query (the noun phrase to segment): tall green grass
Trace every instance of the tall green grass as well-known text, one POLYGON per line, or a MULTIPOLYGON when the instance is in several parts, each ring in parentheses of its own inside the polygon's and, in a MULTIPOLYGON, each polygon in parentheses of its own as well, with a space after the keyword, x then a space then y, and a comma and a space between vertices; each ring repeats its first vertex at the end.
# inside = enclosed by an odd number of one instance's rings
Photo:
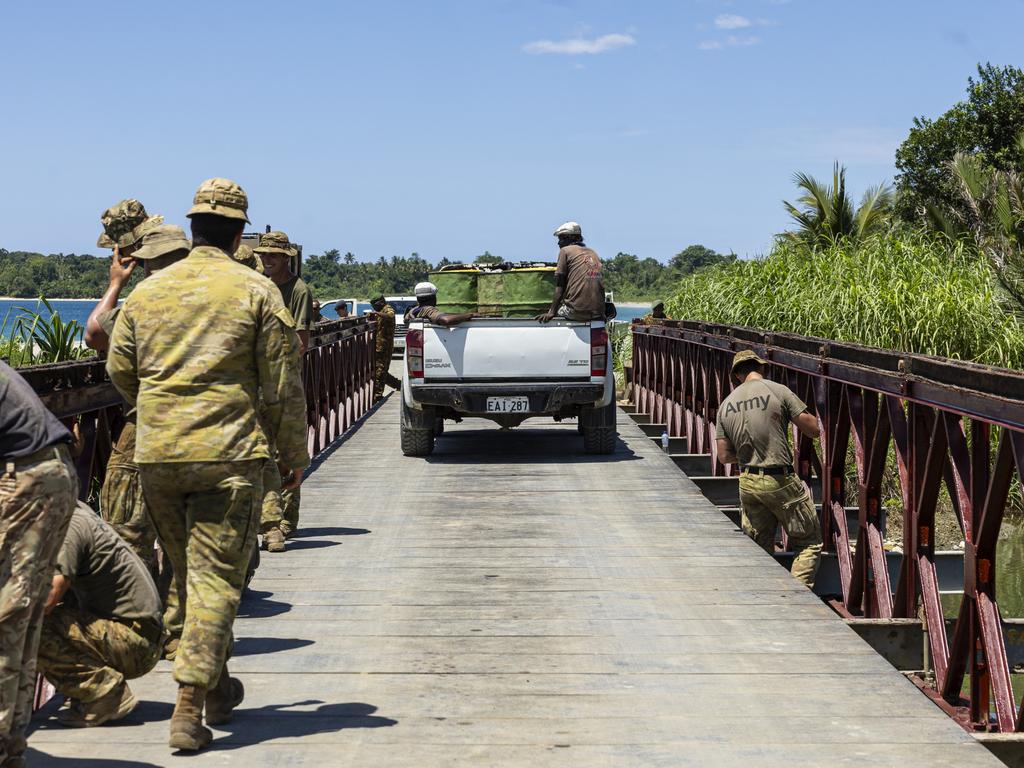
POLYGON ((762 329, 816 336, 901 351, 943 356, 1014 368, 1024 367, 1024 325, 1000 307, 998 291, 987 262, 963 244, 927 234, 902 232, 870 236, 855 248, 843 242, 818 250, 780 239, 768 257, 698 271, 681 282, 675 295, 665 304, 672 318, 743 325, 762 329))
POLYGON ((39 311, 39 305, 34 309, 18 306, 8 311, 0 324, 0 358, 6 359, 12 367, 18 367, 80 359, 94 354, 83 343, 83 327, 75 320, 64 321, 59 312, 44 298, 40 297, 39 301, 49 313, 45 316, 39 311))

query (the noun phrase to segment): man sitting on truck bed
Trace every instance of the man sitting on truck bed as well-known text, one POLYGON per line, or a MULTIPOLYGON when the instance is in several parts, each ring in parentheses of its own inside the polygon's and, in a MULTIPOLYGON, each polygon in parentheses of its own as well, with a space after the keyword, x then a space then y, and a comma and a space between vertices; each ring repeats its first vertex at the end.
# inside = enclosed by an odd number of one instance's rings
POLYGON ((436 308, 437 298, 437 287, 431 282, 419 282, 413 290, 419 304, 407 311, 405 315, 405 324, 408 325, 411 320, 418 319, 437 325, 446 326, 454 326, 478 316, 477 313, 464 313, 454 314, 441 312, 436 308))
POLYGON ((601 274, 601 263, 597 254, 584 244, 580 225, 575 222, 565 222, 552 233, 558 238, 559 251, 555 273, 556 285, 552 303, 548 312, 537 317, 538 322, 546 323, 557 317, 578 321, 600 320, 605 318, 605 291, 601 274))

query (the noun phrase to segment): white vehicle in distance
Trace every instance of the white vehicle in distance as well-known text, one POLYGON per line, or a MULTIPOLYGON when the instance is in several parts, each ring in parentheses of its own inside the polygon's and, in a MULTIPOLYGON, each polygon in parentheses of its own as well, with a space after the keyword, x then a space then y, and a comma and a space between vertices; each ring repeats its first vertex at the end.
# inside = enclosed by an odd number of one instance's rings
POLYGON ((611 454, 617 439, 613 362, 605 320, 583 322, 555 319, 544 325, 533 319, 481 317, 448 328, 413 319, 406 333, 400 428, 402 452, 408 456, 425 456, 432 452, 436 437, 443 432, 444 419, 460 420, 467 416, 486 418, 505 428, 516 427, 528 418, 547 416, 557 421, 576 417, 585 453, 611 454))

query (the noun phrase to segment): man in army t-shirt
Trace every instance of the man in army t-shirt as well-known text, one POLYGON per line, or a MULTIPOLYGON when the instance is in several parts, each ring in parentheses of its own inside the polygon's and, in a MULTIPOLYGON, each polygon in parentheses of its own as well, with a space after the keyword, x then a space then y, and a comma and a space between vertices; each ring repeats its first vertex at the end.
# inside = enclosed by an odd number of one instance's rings
POLYGON ((813 502, 802 480, 795 474, 788 432, 791 422, 805 435, 813 439, 820 435, 817 420, 798 397, 784 385, 764 378, 765 361, 749 350, 738 353, 733 360, 732 375, 740 383, 718 407, 716 433, 718 457, 724 463, 738 463, 742 471, 739 480, 743 531, 769 553, 774 549, 776 525, 782 524, 795 555, 791 574, 808 586, 812 586, 818 569, 822 544, 820 525, 813 502))
POLYGON ((264 268, 264 274, 272 280, 279 288, 285 305, 290 311, 295 322, 295 328, 302 343, 301 349, 303 354, 308 347, 310 331, 314 325, 313 296, 307 284, 291 270, 290 259, 298 253, 284 232, 274 231, 261 236, 259 246, 253 250, 260 258, 264 268))

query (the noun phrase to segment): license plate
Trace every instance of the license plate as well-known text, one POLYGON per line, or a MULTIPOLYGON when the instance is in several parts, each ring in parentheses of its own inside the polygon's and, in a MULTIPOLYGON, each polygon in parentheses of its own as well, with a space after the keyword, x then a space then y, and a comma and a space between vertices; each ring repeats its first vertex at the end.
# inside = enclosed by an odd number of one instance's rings
POLYGON ((486 413, 525 413, 529 411, 529 398, 525 396, 516 396, 514 397, 489 397, 486 401, 486 413))

